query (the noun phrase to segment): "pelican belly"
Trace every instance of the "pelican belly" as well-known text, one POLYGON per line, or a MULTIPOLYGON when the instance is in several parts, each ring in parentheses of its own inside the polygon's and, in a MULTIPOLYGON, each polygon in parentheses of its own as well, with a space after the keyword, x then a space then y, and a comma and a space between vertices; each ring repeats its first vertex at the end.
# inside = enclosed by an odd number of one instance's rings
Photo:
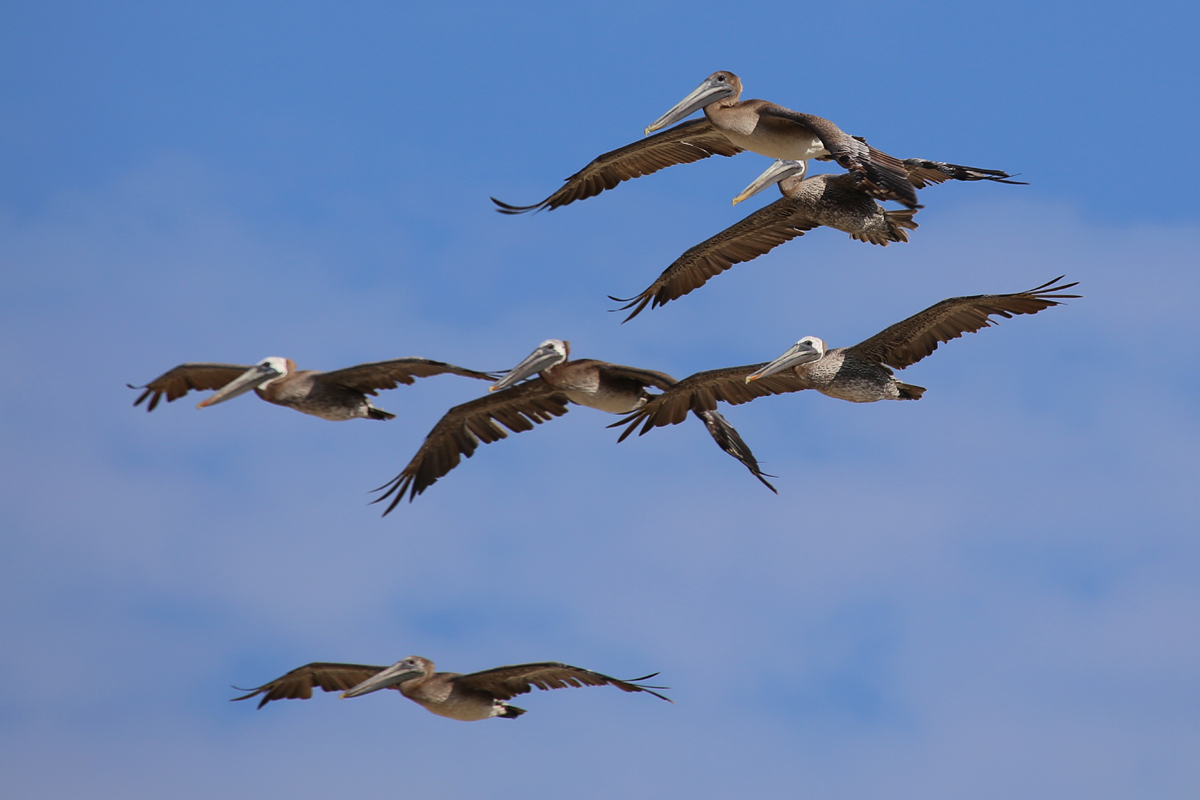
POLYGON ((820 392, 828 396, 852 402, 861 403, 875 402, 886 399, 899 399, 899 393, 891 380, 883 386, 879 382, 865 379, 843 379, 827 385, 814 387, 820 392))
POLYGON ((357 407, 351 407, 343 405, 330 405, 326 406, 314 405, 298 405, 294 407, 301 412, 332 421, 342 421, 360 418, 364 418, 369 416, 367 404, 363 403, 357 407))
POLYGON ((642 391, 625 391, 608 387, 601 384, 593 391, 566 390, 565 394, 574 403, 614 414, 624 414, 641 408, 646 403, 646 397, 642 391))
POLYGON ((282 383, 257 391, 263 399, 278 405, 289 407, 306 414, 332 421, 341 421, 369 417, 370 404, 361 393, 341 387, 326 385, 309 380, 296 380, 282 383))
POLYGON ((461 721, 476 721, 488 719, 503 713, 503 708, 498 708, 495 702, 490 698, 485 699, 471 696, 467 697, 462 697, 452 694, 443 701, 433 702, 415 697, 411 698, 431 712, 440 716, 461 721))
POLYGON ((734 144, 746 150, 777 159, 803 161, 829 154, 820 139, 801 126, 792 125, 793 130, 780 130, 774 126, 769 128, 761 124, 748 134, 730 130, 722 130, 726 137, 734 144))

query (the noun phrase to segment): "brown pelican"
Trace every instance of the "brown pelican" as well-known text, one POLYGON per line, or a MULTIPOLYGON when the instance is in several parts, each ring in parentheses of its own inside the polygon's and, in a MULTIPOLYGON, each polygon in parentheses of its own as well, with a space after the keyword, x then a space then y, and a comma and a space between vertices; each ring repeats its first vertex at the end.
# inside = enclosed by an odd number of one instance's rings
POLYGON ((703 109, 707 120, 736 146, 776 159, 805 161, 812 158, 833 159, 856 176, 862 189, 877 198, 898 201, 911 208, 919 207, 915 190, 901 161, 868 145, 863 139, 846 134, 831 121, 813 115, 800 113, 763 100, 740 100, 742 85, 738 77, 729 71, 719 71, 712 74, 699 86, 657 120, 644 130, 647 135, 703 109))
MULTIPOLYGON (((508 437, 505 428, 516 433, 531 430, 534 425, 565 414, 572 403, 622 415, 640 408, 657 396, 646 391, 648 386, 666 391, 677 382, 665 373, 588 359, 569 361, 570 342, 550 338, 541 344, 537 349, 490 388, 489 395, 450 409, 430 432, 414 457, 399 475, 377 490, 385 492, 374 503, 394 496, 383 515, 390 513, 408 492, 409 502, 458 465, 461 457, 471 457, 479 443, 489 443, 508 437), (539 377, 517 384, 537 372, 539 377)), ((705 409, 696 413, 720 448, 744 464, 756 478, 775 492, 760 470, 754 455, 734 428, 714 409, 705 409)))
POLYGON ((1077 282, 1060 285, 1061 277, 1023 293, 958 297, 944 300, 852 347, 828 349, 824 341, 812 335, 803 338, 774 362, 700 372, 683 380, 612 427, 626 425, 618 441, 622 441, 641 425, 640 435, 654 427, 678 424, 692 411, 716 408, 717 400, 739 405, 764 396, 814 389, 829 396, 853 402, 873 402, 886 399, 920 400, 925 388, 898 382, 889 368, 902 369, 932 354, 939 344, 994 324, 991 315, 1007 318, 1021 314, 1033 314, 1060 303, 1055 301, 1080 296, 1060 293, 1075 286, 1077 282))
POLYGON ((366 395, 376 395, 377 391, 396 388, 400 384, 412 384, 415 378, 447 373, 484 380, 494 380, 495 375, 466 369, 442 362, 419 358, 407 358, 368 363, 329 372, 297 370, 293 360, 279 357, 267 357, 254 366, 206 363, 183 363, 140 388, 129 384, 130 388, 145 390, 134 403, 134 407, 151 398, 146 411, 153 411, 164 394, 170 403, 193 390, 220 389, 215 394, 198 404, 198 408, 214 405, 236 397, 253 389, 262 400, 325 419, 337 421, 358 418, 388 420, 396 415, 374 407, 366 395))
MULTIPOLYGON (((908 242, 907 231, 919 227, 913 219, 916 209, 884 210, 862 187, 857 177, 850 173, 817 175, 806 179, 807 161, 777 160, 733 201, 734 205, 776 183, 783 197, 698 245, 689 249, 665 270, 654 283, 634 298, 609 298, 626 304, 618 310, 633 309, 624 322, 638 315, 649 303, 653 309, 690 292, 733 265, 755 258, 821 225, 847 232, 855 239, 884 246, 892 242, 908 242)), ((985 180, 1014 184, 1009 173, 918 159, 907 159, 903 162, 910 182, 917 188, 950 180, 970 181, 985 180)))
POLYGON ((342 690, 342 698, 355 697, 382 689, 395 689, 434 714, 456 720, 473 721, 496 717, 515 719, 526 711, 504 702, 535 688, 546 690, 573 687, 613 685, 625 692, 646 692, 669 702, 669 698, 653 690, 667 687, 641 685, 637 682, 653 678, 657 673, 626 681, 558 662, 547 662, 505 666, 473 673, 434 672, 434 662, 422 657, 410 656, 389 667, 317 662, 296 669, 233 700, 240 701, 263 694, 258 709, 276 699, 310 699, 314 685, 327 692, 342 690))

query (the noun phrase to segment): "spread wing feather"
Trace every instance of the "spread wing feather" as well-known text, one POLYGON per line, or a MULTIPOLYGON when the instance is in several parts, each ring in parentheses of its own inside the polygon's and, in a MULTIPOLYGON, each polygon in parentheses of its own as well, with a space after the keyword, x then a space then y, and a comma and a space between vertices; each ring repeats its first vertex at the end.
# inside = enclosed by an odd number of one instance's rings
POLYGON ((892 326, 847 350, 861 357, 898 369, 902 369, 921 360, 935 351, 940 344, 995 324, 992 315, 1007 318, 1022 314, 1033 314, 1059 304, 1058 300, 1077 298, 1081 295, 1061 294, 1078 283, 1058 284, 1065 276, 1060 277, 1028 291, 1010 294, 969 296, 946 299, 892 326))
POLYGON ((678 424, 684 421, 690 411, 716 411, 718 401, 736 405, 745 403, 760 397, 799 391, 809 388, 792 373, 777 373, 747 384, 744 378, 764 367, 764 363, 699 372, 682 380, 661 395, 609 427, 626 426, 618 441, 623 441, 641 424, 640 436, 654 427, 678 424))
POLYGON ((136 407, 149 397, 147 411, 153 411, 165 394, 168 402, 172 402, 193 390, 216 390, 226 385, 250 369, 253 365, 242 365, 207 363, 186 363, 178 366, 142 386, 127 384, 130 388, 146 390, 132 404, 136 407))
MULTIPOLYGON (((263 694, 258 709, 274 700, 293 699, 311 699, 314 686, 328 692, 348 690, 387 668, 383 666, 314 662, 291 671, 283 676, 252 690, 233 688, 250 693, 231 699, 237 701, 248 699, 263 694)), ((387 687, 398 690, 398 686, 387 687)))
POLYGON ((657 673, 629 680, 622 680, 588 670, 557 662, 542 662, 501 667, 458 676, 453 681, 465 688, 486 692, 501 700, 507 700, 522 694, 529 693, 534 688, 545 690, 611 685, 627 692, 646 692, 669 702, 669 698, 653 690, 667 688, 659 686, 649 686, 637 683, 654 677, 657 673))
POLYGON ((484 380, 496 380, 496 375, 470 370, 443 362, 421 358, 412 357, 363 364, 320 374, 320 380, 336 383, 367 394, 375 395, 377 391, 395 389, 399 384, 412 385, 415 379, 449 373, 456 375, 484 380))
POLYGON ((600 368, 605 377, 623 379, 633 382, 643 387, 653 387, 664 390, 669 388, 677 383, 676 379, 666 373, 604 362, 600 368))
POLYGON ((471 457, 479 443, 487 444, 508 437, 505 428, 516 433, 531 430, 535 425, 567 413, 570 401, 539 378, 485 396, 450 409, 433 428, 414 457, 399 475, 377 490, 385 492, 373 502, 381 502, 395 495, 383 515, 390 513, 408 492, 410 501, 458 465, 461 457, 471 457))
POLYGON ((599 156, 578 172, 566 179, 564 186, 541 202, 527 206, 514 206, 492 198, 500 213, 515 214, 544 209, 554 209, 576 201, 590 198, 627 180, 651 174, 666 167, 698 161, 713 155, 731 156, 743 152, 705 119, 686 122, 599 156))
POLYGON ((633 309, 623 323, 637 316, 649 303, 653 309, 689 293, 734 264, 752 260, 820 225, 811 209, 788 198, 782 198, 748 215, 740 221, 705 241, 689 249, 667 268, 654 283, 634 298, 609 298, 626 304, 617 310, 633 309))
POLYGON ((988 180, 1000 183, 1019 185, 1028 185, 1027 182, 1010 180, 1013 176, 1004 171, 970 167, 940 162, 911 158, 903 161, 910 183, 917 188, 923 188, 931 184, 940 184, 950 180, 969 181, 988 180))

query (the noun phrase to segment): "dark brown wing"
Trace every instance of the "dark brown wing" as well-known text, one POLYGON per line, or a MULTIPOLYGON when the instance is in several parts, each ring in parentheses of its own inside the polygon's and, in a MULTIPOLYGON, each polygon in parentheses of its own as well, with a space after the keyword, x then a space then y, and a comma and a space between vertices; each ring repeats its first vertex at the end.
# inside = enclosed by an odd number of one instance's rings
POLYGON ((661 395, 609 427, 627 426, 617 441, 623 441, 641 424, 640 436, 652 428, 682 423, 690 411, 715 411, 719 400, 733 405, 742 404, 763 396, 795 392, 808 388, 790 370, 765 377, 747 384, 744 378, 767 365, 763 363, 700 372, 682 380, 661 395))
POLYGON ((923 188, 931 184, 940 184, 950 180, 969 181, 989 180, 995 182, 1018 185, 1028 185, 1027 182, 1008 180, 1014 176, 1004 171, 970 167, 921 159, 905 159, 903 163, 907 171, 910 183, 917 188, 923 188))
MULTIPOLYGON (((753 453, 735 428, 716 411, 699 409, 694 412, 704 425, 712 438, 721 449, 744 465, 756 478, 773 491, 777 493, 774 487, 765 478, 769 476, 762 472, 753 453)), ((635 383, 643 387, 653 387, 666 391, 679 383, 673 377, 665 373, 600 362, 601 371, 606 379, 621 378, 635 383)))
POLYGON ((786 197, 756 211, 723 231, 686 251, 662 273, 656 281, 636 297, 625 299, 610 297, 613 301, 627 303, 618 310, 633 309, 623 323, 637 316, 649 303, 653 309, 689 293, 734 264, 751 260, 821 224, 813 216, 811 208, 786 197))
POLYGON ((599 370, 605 378, 614 378, 626 380, 644 387, 653 387, 664 390, 674 386, 678 381, 671 376, 662 372, 631 367, 603 362, 599 362, 599 370))
POLYGON ((1060 293, 1075 286, 1077 282, 1057 286, 1064 275, 1029 291, 1011 294, 970 296, 946 299, 846 350, 859 356, 900 370, 933 353, 941 343, 960 337, 964 332, 975 332, 996 322, 989 318, 994 315, 1006 318, 1022 314, 1033 314, 1060 303, 1056 300, 1077 298, 1081 295, 1060 293))
POLYGON ((721 449, 744 465, 758 480, 774 493, 778 494, 777 489, 765 478, 774 476, 762 472, 755 456, 738 432, 720 413, 714 410, 693 410, 694 414, 704 423, 711 436, 721 449))
POLYGON ((400 384, 410 385, 417 379, 446 373, 484 380, 496 380, 496 375, 470 370, 443 362, 414 357, 367 363, 343 369, 322 373, 317 377, 320 381, 336 383, 367 394, 375 395, 377 391, 394 389, 400 384))
POLYGON ((760 101, 756 106, 759 113, 792 121, 809 129, 821 140, 825 148, 841 166, 860 175, 860 188, 877 198, 898 201, 911 208, 919 208, 916 193, 903 162, 888 154, 871 147, 861 138, 848 135, 832 122, 823 118, 790 110, 772 103, 760 101))
POLYGON ((153 411, 165 393, 168 402, 172 402, 193 390, 214 390, 219 389, 250 369, 253 365, 242 365, 207 363, 187 363, 178 366, 142 386, 127 384, 130 388, 146 390, 133 403, 135 407, 150 397, 147 411, 153 411))
POLYGON ((657 673, 629 680, 622 680, 588 670, 556 662, 544 662, 500 667, 458 676, 453 681, 467 689, 485 692, 500 700, 507 700, 530 691, 534 688, 545 690, 611 685, 627 692, 646 692, 669 702, 669 698, 653 690, 667 687, 640 685, 636 682, 653 678, 657 673))
POLYGON ((595 196, 604 190, 616 187, 620 182, 651 174, 666 167, 698 161, 713 155, 732 156, 743 151, 734 145, 705 119, 683 123, 620 148, 603 154, 566 180, 565 185, 540 203, 527 206, 514 206, 492 198, 499 212, 507 214, 519 214, 533 210, 552 209, 595 196))
MULTIPOLYGON (((250 693, 231 699, 236 702, 263 694, 258 709, 274 700, 291 699, 311 699, 314 685, 326 692, 346 691, 387 668, 383 666, 314 662, 291 671, 283 676, 252 690, 233 688, 250 693)), ((398 685, 386 688, 398 689, 398 685)))
POLYGON ((565 395, 558 393, 539 378, 485 396, 450 409, 433 428, 414 457, 399 475, 374 491, 384 491, 374 502, 381 502, 394 495, 383 516, 391 512, 407 493, 410 501, 458 465, 461 457, 471 457, 479 443, 487 444, 508 437, 505 428, 516 433, 531 430, 535 425, 567 413, 569 402, 565 395))

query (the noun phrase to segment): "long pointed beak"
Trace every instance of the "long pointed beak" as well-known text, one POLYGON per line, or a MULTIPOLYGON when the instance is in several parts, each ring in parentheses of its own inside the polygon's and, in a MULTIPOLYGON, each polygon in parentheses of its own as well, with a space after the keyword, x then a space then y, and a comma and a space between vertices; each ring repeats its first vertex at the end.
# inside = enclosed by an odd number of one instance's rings
POLYGON ((424 673, 419 670, 415 670, 410 667, 401 667, 402 661, 390 667, 347 690, 342 693, 340 697, 344 699, 358 696, 394 686, 416 677, 421 677, 424 673))
POLYGON ((490 387, 488 391, 497 391, 513 385, 523 379, 539 372, 561 361, 561 355, 551 347, 541 346, 532 353, 490 387))
POLYGON ((259 364, 249 370, 223 387, 214 394, 198 404, 197 409, 221 403, 245 393, 259 386, 265 382, 284 374, 266 364, 259 364))
POLYGON ((715 101, 734 94, 735 90, 726 83, 721 83, 708 79, 684 98, 661 117, 645 129, 645 136, 650 134, 688 116, 694 112, 715 101))
POLYGON ((765 171, 738 195, 732 200, 733 206, 786 178, 796 175, 804 176, 807 169, 807 161, 795 161, 778 159, 765 171))
POLYGON ((782 355, 759 370, 744 378, 746 383, 781 371, 788 368, 815 361, 820 359, 821 353, 810 345, 806 343, 797 343, 782 355))

